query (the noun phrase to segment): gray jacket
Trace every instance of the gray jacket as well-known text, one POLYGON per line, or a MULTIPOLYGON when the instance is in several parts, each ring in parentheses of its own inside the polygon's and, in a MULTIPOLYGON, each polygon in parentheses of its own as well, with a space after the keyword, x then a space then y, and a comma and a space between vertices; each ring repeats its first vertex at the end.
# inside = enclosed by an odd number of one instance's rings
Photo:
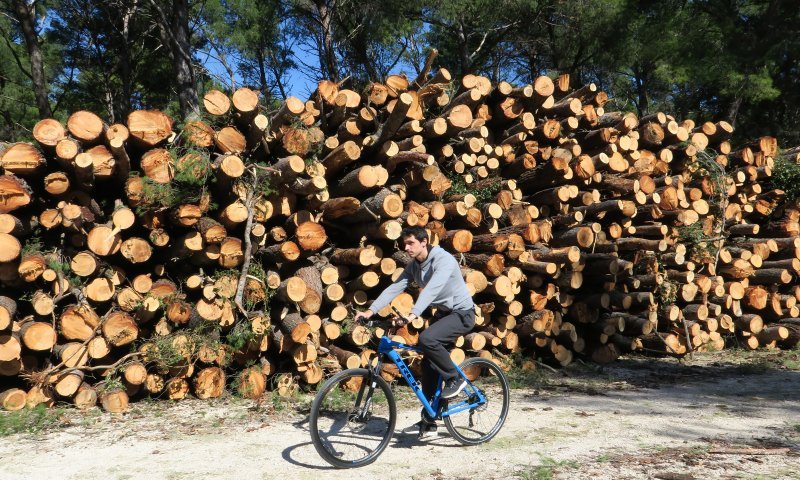
POLYGON ((412 310, 413 314, 420 316, 429 305, 449 311, 456 310, 469 310, 474 308, 474 304, 461 273, 459 265, 455 258, 449 253, 438 246, 433 246, 429 251, 427 258, 421 263, 412 259, 398 279, 393 284, 386 288, 372 304, 370 310, 376 312, 384 308, 398 295, 403 292, 412 280, 423 288, 412 310))

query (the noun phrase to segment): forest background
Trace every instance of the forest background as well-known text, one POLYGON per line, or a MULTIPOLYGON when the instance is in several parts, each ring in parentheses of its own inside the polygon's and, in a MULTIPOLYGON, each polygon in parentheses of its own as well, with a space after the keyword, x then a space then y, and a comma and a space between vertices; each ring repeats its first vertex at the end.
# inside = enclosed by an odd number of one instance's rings
POLYGON ((392 73, 405 72, 413 79, 421 69, 431 48, 439 50, 437 64, 457 75, 476 73, 518 85, 528 83, 538 76, 569 73, 573 88, 593 81, 613 98, 606 111, 627 110, 643 115, 658 111, 696 120, 727 120, 736 127, 735 143, 763 135, 777 135, 782 146, 800 145, 800 2, 793 0, 549 0, 199 0, 0 0, 0 141, 28 140, 35 121, 46 116, 65 120, 71 111, 90 110, 113 122, 122 122, 131 110, 157 108, 180 120, 196 113, 203 93, 211 88, 231 90, 244 86, 260 91, 268 109, 290 94, 306 100, 320 79, 344 80, 346 87, 357 90, 392 73))

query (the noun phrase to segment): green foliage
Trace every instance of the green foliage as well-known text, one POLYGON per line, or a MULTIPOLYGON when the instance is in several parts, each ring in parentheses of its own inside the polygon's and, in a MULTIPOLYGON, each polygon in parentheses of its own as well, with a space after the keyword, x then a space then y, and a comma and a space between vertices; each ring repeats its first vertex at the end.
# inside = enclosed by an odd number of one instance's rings
POLYGON ((510 388, 515 389, 519 389, 542 388, 547 385, 547 378, 540 370, 515 366, 506 373, 510 388))
POLYGON ((674 304, 677 298, 678 291, 678 287, 676 283, 665 279, 662 283, 658 285, 656 289, 655 294, 660 305, 670 305, 674 304))
POLYGON ((215 281, 221 278, 226 277, 235 277, 237 280, 240 274, 240 271, 235 269, 219 269, 214 272, 211 276, 215 281))
POLYGON ((263 261, 260 261, 259 257, 254 255, 249 265, 247 274, 257 279, 262 283, 266 284, 268 274, 263 265, 263 261))
POLYGON ((41 237, 35 235, 30 237, 26 240, 22 246, 21 251, 22 256, 33 254, 40 253, 42 252, 43 244, 41 237))
POLYGON ((780 157, 775 160, 771 179, 772 187, 783 190, 785 192, 787 200, 793 201, 800 199, 800 164, 786 157, 780 157))
POLYGON ((199 202, 205 193, 209 179, 212 173, 207 153, 194 150, 177 149, 170 151, 175 167, 174 178, 168 183, 159 183, 148 177, 143 177, 142 181, 141 202, 137 207, 137 213, 141 214, 147 211, 157 211, 171 208, 180 204, 199 202), (180 157, 180 161, 175 160, 180 157))
POLYGON ((161 210, 169 208, 178 204, 180 195, 176 188, 170 183, 165 184, 156 182, 148 177, 144 177, 142 182, 141 199, 142 203, 137 206, 137 213, 142 213, 151 210, 161 210))
POLYGON ((451 184, 450 188, 445 192, 444 197, 447 197, 451 195, 464 195, 468 193, 471 193, 466 183, 461 175, 457 174, 448 174, 451 184))
POLYGON ((356 325, 354 318, 349 314, 345 319, 340 322, 340 330, 342 335, 346 335, 352 332, 356 325))
POLYGON ((303 400, 299 391, 294 391, 290 397, 280 396, 277 390, 272 390, 270 394, 270 400, 273 413, 292 413, 300 410, 305 407, 303 400))
MULTIPOLYGON (((256 198, 261 197, 266 198, 274 194, 277 190, 273 184, 273 175, 259 174, 257 182, 255 184, 255 192, 256 198)), ((268 166, 264 164, 256 164, 264 168, 268 168, 268 166)))
POLYGON ((173 159, 181 155, 181 161, 177 163, 173 183, 185 186, 204 187, 208 181, 211 175, 211 167, 207 152, 203 151, 189 148, 191 149, 175 149, 170 152, 173 159))
POLYGON ((24 409, 12 412, 0 412, 0 437, 7 436, 19 433, 30 433, 34 434, 43 432, 59 426, 63 423, 64 410, 59 408, 49 408, 42 404, 40 404, 31 409, 24 409))
POLYGON ((541 456, 539 465, 533 465, 514 473, 514 477, 523 480, 549 480, 555 478, 554 475, 558 472, 567 469, 573 469, 578 467, 578 463, 574 461, 566 460, 559 461, 548 457, 541 456))
POLYGON ((264 267, 264 262, 258 255, 254 255, 249 265, 247 275, 255 279, 263 285, 265 291, 257 290, 251 291, 245 283, 244 297, 243 302, 245 307, 249 312, 259 308, 266 311, 269 310, 271 300, 275 293, 275 289, 270 289, 267 285, 268 274, 264 267))
POLYGON ((162 371, 174 367, 178 367, 196 360, 200 348, 204 346, 214 349, 219 347, 219 324, 213 324, 209 324, 187 329, 179 330, 167 335, 150 339, 145 344, 146 353, 142 358, 147 362, 162 371))
POLYGON ((247 84, 255 86, 267 100, 272 97, 284 98, 290 94, 287 90, 289 80, 288 70, 297 66, 292 54, 290 34, 287 26, 281 22, 287 15, 286 6, 283 2, 271 1, 233 0, 227 1, 214 0, 206 2, 201 15, 205 27, 203 32, 213 50, 230 57, 234 61, 228 61, 224 67, 237 70, 247 84))
POLYGON ((475 196, 477 204, 485 203, 494 199, 497 193, 502 187, 501 181, 491 182, 486 186, 481 188, 477 188, 472 184, 467 184, 464 180, 463 176, 458 174, 447 175, 451 182, 451 186, 444 194, 445 198, 451 195, 462 195, 471 194, 475 196))
POLYGON ((713 241, 713 237, 708 237, 703 231, 703 226, 699 223, 695 223, 690 225, 678 227, 678 240, 686 246, 688 258, 695 262, 701 263, 711 261, 716 256, 718 249, 717 243, 713 241))
POLYGON ((79 287, 84 281, 77 275, 73 273, 69 262, 61 256, 54 253, 46 256, 46 264, 49 269, 53 270, 62 276, 74 287, 79 287))
POLYGON ((385 2, 378 0, 363 0, 356 2, 318 2, 307 0, 291 0, 288 4, 292 21, 289 27, 302 48, 319 53, 316 59, 301 66, 307 70, 313 69, 318 76, 336 81, 348 76, 356 91, 370 80, 380 81, 393 70, 399 60, 412 50, 416 41, 420 41, 423 26, 420 15, 425 2, 385 2))
POLYGON ((48 268, 62 274, 66 276, 70 274, 71 272, 70 264, 54 256, 48 256, 46 260, 46 264, 48 268))
POLYGON ((482 188, 477 189, 473 191, 478 203, 479 204, 488 202, 494 199, 501 188, 502 185, 500 181, 489 183, 489 186, 482 188))
POLYGON ((547 384, 547 379, 540 369, 536 368, 536 365, 530 360, 523 357, 521 353, 516 353, 509 356, 508 364, 510 368, 506 371, 506 375, 510 388, 515 389, 544 388, 547 384))
POLYGON ((249 322, 245 321, 241 321, 236 323, 232 329, 226 336, 226 342, 235 350, 240 350, 243 348, 249 343, 258 337, 252 330, 249 322))
POLYGON ((103 380, 96 384, 96 389, 98 393, 114 392, 118 391, 125 390, 125 386, 122 380, 119 368, 114 371, 107 373, 103 380))
MULTIPOLYGON (((0 55, 0 141, 33 141, 31 128, 40 119, 36 103, 31 75, 31 66, 25 43, 10 2, 3 2, 0 6, 0 55)), ((42 40, 40 47, 43 59, 45 77, 53 94, 60 90, 64 76, 63 63, 61 57, 61 46, 45 40, 47 36, 39 24, 36 32, 42 40)), ((48 0, 35 2, 35 19, 40 21, 55 2, 48 0)))

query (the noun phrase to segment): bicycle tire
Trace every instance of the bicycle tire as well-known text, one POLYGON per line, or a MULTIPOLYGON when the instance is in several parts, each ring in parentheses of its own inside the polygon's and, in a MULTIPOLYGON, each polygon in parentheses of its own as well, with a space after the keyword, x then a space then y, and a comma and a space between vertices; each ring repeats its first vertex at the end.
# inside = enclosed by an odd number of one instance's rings
MULTIPOLYGON (((474 387, 481 390, 486 399, 486 404, 442 418, 446 427, 451 436, 463 445, 477 445, 489 441, 499 432, 505 421, 509 410, 510 394, 507 380, 502 369, 493 362, 487 359, 477 357, 468 359, 461 364, 461 368, 474 387), (466 426, 461 424, 467 422, 466 426)), ((466 387, 464 391, 466 395, 470 395, 470 388, 466 387)))
POLYGON ((313 445, 322 458, 336 468, 353 468, 367 465, 375 461, 388 445, 393 435, 396 421, 396 406, 394 396, 388 383, 382 377, 372 375, 368 370, 359 368, 346 370, 335 375, 323 384, 312 403, 309 424, 313 445), (366 420, 352 418, 353 412, 359 409, 366 401, 370 401, 369 414, 366 420), (370 375, 375 382, 375 387, 371 392, 366 380, 370 375))

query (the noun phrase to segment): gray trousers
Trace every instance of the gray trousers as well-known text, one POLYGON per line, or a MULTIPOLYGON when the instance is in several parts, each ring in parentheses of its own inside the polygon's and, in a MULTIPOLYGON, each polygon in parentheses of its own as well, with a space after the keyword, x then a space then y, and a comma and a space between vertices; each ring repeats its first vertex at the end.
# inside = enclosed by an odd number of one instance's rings
POLYGON ((424 354, 422 365, 422 376, 421 383, 423 392, 429 400, 437 390, 439 375, 444 380, 456 377, 458 374, 446 346, 453 343, 460 336, 469 333, 475 325, 475 310, 469 310, 456 310, 449 312, 437 313, 427 329, 422 332, 419 338, 419 345, 422 349, 424 354))

